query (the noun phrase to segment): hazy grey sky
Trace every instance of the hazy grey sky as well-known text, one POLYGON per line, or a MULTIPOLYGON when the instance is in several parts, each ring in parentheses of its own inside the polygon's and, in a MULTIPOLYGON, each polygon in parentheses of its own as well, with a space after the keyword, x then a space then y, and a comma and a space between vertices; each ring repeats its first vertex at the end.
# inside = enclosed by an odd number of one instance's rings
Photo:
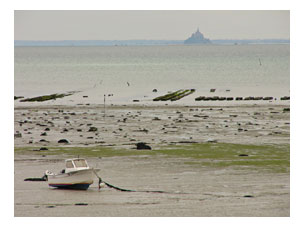
POLYGON ((139 11, 15 11, 14 19, 14 23, 15 40, 117 40, 140 39, 162 39, 183 40, 189 37, 199 27, 200 31, 208 38, 213 39, 245 39, 290 38, 290 16, 289 11, 227 11, 144 11, 139 11))

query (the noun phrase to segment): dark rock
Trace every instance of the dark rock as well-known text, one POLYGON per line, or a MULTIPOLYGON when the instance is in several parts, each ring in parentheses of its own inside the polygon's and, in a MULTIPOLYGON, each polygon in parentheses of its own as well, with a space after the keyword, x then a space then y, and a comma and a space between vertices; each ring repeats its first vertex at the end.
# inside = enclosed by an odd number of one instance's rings
POLYGON ((215 92, 217 90, 215 89, 210 89, 210 92, 215 92))
POLYGON ((227 97, 227 101, 230 101, 235 99, 232 97, 227 97))
POLYGON ((133 102, 139 102, 139 100, 133 100, 133 102))
POLYGON ((153 92, 157 92, 157 89, 153 89, 152 93, 153 92))
POLYGON ((236 100, 243 100, 243 97, 236 97, 235 101, 236 100))
POLYGON ((50 128, 45 128, 45 131, 50 131, 50 128))
POLYGON ((38 150, 43 151, 45 151, 49 149, 45 147, 42 147, 38 150))
POLYGON ((47 136, 47 134, 48 133, 44 132, 39 136, 47 136))
POLYGON ((239 154, 238 156, 242 157, 247 156, 249 155, 245 154, 239 154))
POLYGON ((290 112, 290 108, 285 108, 284 107, 283 112, 290 112))
POLYGON ((60 143, 68 143, 70 142, 66 139, 61 139, 57 142, 60 143))
POLYGON ((14 138, 21 138, 22 136, 22 134, 18 132, 14 134, 14 138))
POLYGON ((207 142, 210 143, 216 143, 219 142, 215 139, 208 139, 207 142))
POLYGON ((98 130, 96 127, 89 127, 91 128, 87 131, 90 132, 94 132, 98 130))
POLYGON ((249 198, 253 198, 255 196, 249 195, 245 195, 242 197, 249 198))
POLYGON ((158 117, 155 117, 151 120, 162 120, 158 117))
POLYGON ((151 150, 152 148, 148 145, 145 144, 147 143, 141 142, 136 144, 136 149, 139 150, 151 150))

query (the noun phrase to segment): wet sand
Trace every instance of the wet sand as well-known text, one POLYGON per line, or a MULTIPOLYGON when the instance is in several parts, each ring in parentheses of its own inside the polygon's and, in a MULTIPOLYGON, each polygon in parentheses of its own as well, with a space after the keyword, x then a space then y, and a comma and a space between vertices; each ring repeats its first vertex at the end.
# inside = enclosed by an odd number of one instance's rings
POLYGON ((64 162, 58 157, 49 156, 45 157, 16 155, 15 160, 15 216, 119 216, 155 216, 159 217, 166 216, 246 216, 289 216, 289 202, 290 198, 289 189, 289 174, 263 173, 252 170, 244 171, 227 168, 217 169, 190 166, 183 163, 192 159, 153 157, 115 157, 87 160, 90 164, 101 168, 101 175, 105 181, 119 187, 136 190, 159 190, 171 192, 166 193, 122 192, 107 188, 97 189, 97 179, 87 191, 49 189, 46 182, 24 182, 23 179, 32 176, 40 176, 42 170, 61 170, 64 162))
MULTIPOLYGON (((190 164, 195 158, 179 157, 168 157, 160 155, 150 156, 149 155, 116 157, 88 158, 90 166, 101 168, 101 176, 105 181, 122 188, 140 190, 159 190, 171 193, 121 192, 108 188, 97 189, 97 181, 86 191, 78 191, 49 189, 46 182, 24 182, 23 179, 29 177, 42 177, 44 170, 60 171, 63 167, 63 161, 68 155, 42 155, 31 153, 23 154, 15 153, 15 216, 180 216, 290 216, 290 179, 289 172, 272 172, 260 170, 225 167, 217 168, 205 166, 195 166, 190 164)), ((103 106, 65 106, 19 107, 15 108, 15 134, 21 134, 15 138, 15 147, 63 147, 57 140, 66 139, 71 143, 63 146, 97 146, 114 147, 130 149, 138 142, 146 142, 153 148, 169 145, 176 145, 188 143, 223 142, 242 144, 289 144, 290 134, 290 112, 285 110, 290 106, 274 105, 266 105, 203 107, 188 107, 164 106, 160 107, 132 106, 107 106, 105 118, 103 106), (96 127, 97 131, 90 131, 90 127, 96 127)))

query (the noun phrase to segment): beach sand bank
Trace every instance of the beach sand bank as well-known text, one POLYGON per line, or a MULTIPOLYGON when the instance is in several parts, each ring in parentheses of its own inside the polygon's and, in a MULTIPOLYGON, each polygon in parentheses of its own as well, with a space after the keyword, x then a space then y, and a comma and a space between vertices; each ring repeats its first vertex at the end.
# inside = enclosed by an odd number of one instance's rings
POLYGON ((290 216, 289 144, 290 136, 290 118, 289 105, 200 106, 143 106, 139 105, 117 106, 107 106, 105 114, 102 105, 62 106, 45 106, 15 107, 15 216, 195 216, 290 216), (60 171, 64 165, 64 159, 75 156, 79 153, 83 157, 87 158, 91 166, 101 168, 101 177, 107 182, 123 188, 139 190, 159 190, 171 193, 120 192, 109 188, 104 188, 99 191, 97 187, 97 179, 88 191, 76 191, 49 189, 46 182, 23 182, 24 178, 42 176, 45 170, 60 171), (152 147, 152 151, 139 151, 134 149, 137 142, 145 142, 152 147), (68 144, 57 143, 61 139, 68 139, 68 144), (211 144, 212 152, 204 153, 211 144), (41 146, 49 149, 46 151, 40 151, 41 146), (250 156, 239 157, 242 153, 250 156))

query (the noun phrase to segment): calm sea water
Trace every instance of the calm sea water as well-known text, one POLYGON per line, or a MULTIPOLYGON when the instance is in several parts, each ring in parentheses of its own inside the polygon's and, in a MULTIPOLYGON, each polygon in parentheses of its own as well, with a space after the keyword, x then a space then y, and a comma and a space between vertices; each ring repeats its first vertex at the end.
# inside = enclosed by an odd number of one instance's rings
POLYGON ((110 99, 114 102, 130 102, 134 99, 149 99, 167 92, 185 88, 196 88, 196 96, 203 95, 210 95, 209 91, 212 88, 216 88, 216 92, 211 95, 248 96, 282 96, 289 95, 290 75, 290 48, 288 44, 270 45, 224 45, 190 46, 181 45, 163 46, 119 46, 97 47, 15 47, 15 57, 14 94, 28 97, 70 91, 83 91, 69 100, 79 100, 86 94, 91 102, 102 103, 104 94, 113 94, 110 99), (152 89, 157 89, 159 93, 152 93, 152 89))

